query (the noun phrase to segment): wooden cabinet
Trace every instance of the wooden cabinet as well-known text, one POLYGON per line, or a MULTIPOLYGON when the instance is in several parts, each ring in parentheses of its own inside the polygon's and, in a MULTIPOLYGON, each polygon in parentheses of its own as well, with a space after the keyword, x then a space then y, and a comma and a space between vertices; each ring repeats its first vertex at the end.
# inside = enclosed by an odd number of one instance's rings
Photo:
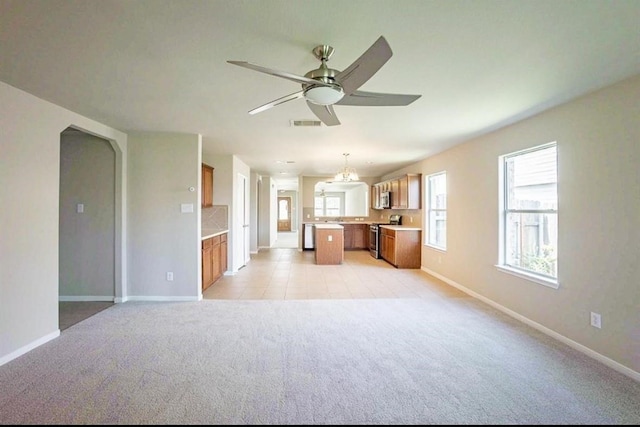
POLYGON ((213 206, 213 178, 214 168, 210 166, 203 163, 202 166, 202 182, 201 207, 209 207, 213 206))
POLYGON ((376 184, 377 185, 372 185, 370 191, 370 208, 373 209, 379 209, 380 203, 380 186, 376 184))
POLYGON ((395 252, 395 231, 386 229, 381 229, 380 240, 380 253, 383 259, 384 259, 393 265, 396 265, 395 252))
POLYGON ((315 234, 315 241, 316 245, 315 254, 316 264, 342 264, 344 257, 344 230, 342 226, 338 225, 316 225, 315 234))
POLYGON ((204 291, 222 276, 227 269, 227 232, 220 235, 205 239, 202 242, 202 290, 204 291))
POLYGON ((210 238, 202 241, 202 289, 203 291, 214 282, 213 276, 212 265, 212 239, 210 238))
POLYGON ((421 174, 408 174, 398 178, 398 190, 397 197, 394 197, 397 201, 394 207, 398 209, 421 209, 421 174))
POLYGON ((390 189, 391 195, 391 208, 394 209, 399 209, 400 207, 399 203, 400 203, 399 181, 398 179, 394 179, 390 182, 391 191, 390 189))
POLYGON ((368 240, 369 238, 369 232, 367 224, 343 224, 344 230, 344 250, 361 249, 369 249, 369 244, 368 240))
POLYGON ((408 174, 380 183, 374 184, 372 192, 372 208, 381 208, 380 199, 380 193, 388 191, 391 193, 391 209, 421 209, 421 174, 408 174))
POLYGON ((383 259, 398 268, 420 268, 421 262, 421 230, 409 229, 404 230, 400 229, 392 229, 381 226, 380 252, 383 259))
POLYGON ((220 250, 220 264, 221 268, 220 270, 222 276, 228 270, 228 252, 227 233, 225 233, 220 236, 221 237, 220 250))

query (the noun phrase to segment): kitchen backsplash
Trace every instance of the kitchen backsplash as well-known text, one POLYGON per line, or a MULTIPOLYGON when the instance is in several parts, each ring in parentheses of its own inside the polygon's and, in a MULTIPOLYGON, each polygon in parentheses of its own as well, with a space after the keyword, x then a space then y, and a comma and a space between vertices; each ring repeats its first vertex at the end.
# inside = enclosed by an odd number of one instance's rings
POLYGON ((228 229, 228 205, 213 205, 215 206, 201 209, 201 227, 204 229, 228 229))

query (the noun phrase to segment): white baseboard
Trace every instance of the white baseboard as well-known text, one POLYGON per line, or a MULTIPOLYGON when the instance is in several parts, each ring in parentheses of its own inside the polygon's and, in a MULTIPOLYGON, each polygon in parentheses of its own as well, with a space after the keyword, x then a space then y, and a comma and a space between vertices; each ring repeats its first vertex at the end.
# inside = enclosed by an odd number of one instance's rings
POLYGON ((184 302, 197 301, 199 300, 198 296, 129 296, 126 301, 138 301, 159 302, 184 302))
POLYGON ((564 336, 501 305, 492 300, 481 295, 450 279, 440 274, 425 267, 421 267, 421 270, 437 278, 471 296, 491 306, 516 319, 557 340, 566 344, 576 350, 581 352, 615 370, 639 382, 640 382, 640 373, 633 370, 593 350, 564 336))
POLYGON ((115 296, 67 296, 59 295, 59 302, 92 302, 96 301, 105 302, 115 302, 115 296))
POLYGON ((59 329, 38 339, 0 358, 0 366, 1 366, 13 360, 42 345, 56 338, 61 334, 59 329))

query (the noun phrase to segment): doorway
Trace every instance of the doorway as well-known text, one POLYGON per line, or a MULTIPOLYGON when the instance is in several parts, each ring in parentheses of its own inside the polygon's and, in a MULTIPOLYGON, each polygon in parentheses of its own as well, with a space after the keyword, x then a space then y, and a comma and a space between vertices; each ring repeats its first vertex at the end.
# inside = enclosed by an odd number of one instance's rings
POLYGON ((291 232, 291 197, 278 197, 278 225, 277 232, 291 232))
POLYGON ((63 330, 72 325, 112 305, 116 296, 116 153, 110 141, 73 128, 66 128, 60 135, 59 225, 59 265, 58 288, 59 329, 63 330))

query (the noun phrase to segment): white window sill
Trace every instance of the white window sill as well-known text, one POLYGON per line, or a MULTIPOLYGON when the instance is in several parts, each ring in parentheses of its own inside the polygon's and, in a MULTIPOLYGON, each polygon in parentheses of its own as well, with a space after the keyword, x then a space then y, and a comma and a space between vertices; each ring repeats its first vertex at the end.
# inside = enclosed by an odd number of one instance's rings
POLYGON ((424 246, 428 247, 431 249, 433 249, 441 252, 446 253, 446 248, 441 247, 437 246, 427 243, 425 243, 424 246))
POLYGON ((559 289, 559 284, 557 281, 532 274, 527 273, 523 271, 506 266, 502 265, 494 265, 498 270, 503 272, 509 274, 543 285, 555 289, 559 289))

